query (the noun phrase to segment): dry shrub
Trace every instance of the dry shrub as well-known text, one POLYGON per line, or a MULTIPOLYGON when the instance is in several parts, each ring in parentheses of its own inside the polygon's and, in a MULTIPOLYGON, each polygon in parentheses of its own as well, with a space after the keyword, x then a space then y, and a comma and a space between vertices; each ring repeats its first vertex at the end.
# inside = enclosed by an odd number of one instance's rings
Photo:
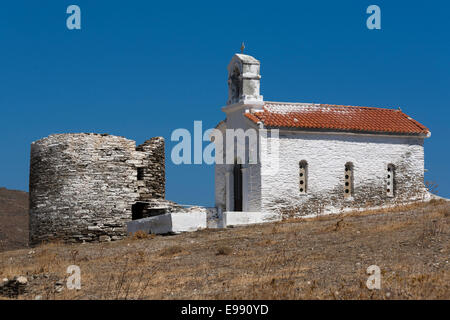
POLYGON ((76 250, 71 250, 70 252, 71 258, 74 263, 76 263, 77 257, 78 257, 79 251, 75 249, 76 250))
POLYGON ((58 254, 53 251, 53 250, 48 249, 44 249, 39 251, 36 253, 36 267, 37 267, 35 271, 38 273, 43 273, 50 272, 59 266, 61 259, 58 254))
POLYGON ((433 199, 429 201, 418 201, 410 203, 404 204, 400 203, 394 206, 382 208, 374 209, 367 208, 366 210, 358 210, 346 212, 341 214, 342 217, 358 216, 362 216, 378 214, 385 214, 394 213, 407 212, 422 209, 429 209, 430 206, 433 207, 444 205, 448 203, 446 200, 440 199, 433 199))
POLYGON ((249 284, 249 290, 243 291, 237 294, 234 298, 241 299, 300 299, 301 297, 300 285, 298 278, 302 271, 298 257, 287 252, 283 249, 272 255, 269 255, 264 259, 257 263, 255 277, 249 284))
POLYGON ((444 226, 442 222, 442 220, 430 220, 432 221, 427 221, 424 231, 425 235, 435 237, 441 235, 444 231, 444 226))
POLYGON ((268 246, 272 245, 276 243, 277 242, 271 239, 264 239, 256 243, 257 245, 265 247, 268 246))
POLYGON ((441 216, 447 217, 450 216, 450 202, 448 202, 444 200, 440 199, 442 200, 437 200, 432 202, 432 204, 430 200, 430 202, 433 206, 432 211, 435 213, 441 216))
POLYGON ((127 258, 124 265, 118 268, 118 271, 110 274, 106 283, 106 291, 104 287, 105 283, 101 283, 102 289, 100 289, 102 293, 102 299, 115 300, 137 300, 144 299, 150 283, 157 271, 157 268, 153 265, 148 265, 144 268, 138 268, 134 265, 130 265, 127 258))
POLYGON ((174 246, 168 247, 162 250, 161 251, 160 256, 170 256, 183 252, 183 248, 181 246, 175 245, 174 246))
POLYGON ((222 246, 217 249, 217 251, 216 255, 229 255, 233 252, 232 248, 231 248, 227 246, 222 246))
POLYGON ((445 233, 444 229, 445 227, 441 220, 438 220, 434 219, 432 220, 428 220, 424 222, 423 232, 419 235, 418 239, 419 243, 421 243, 422 246, 426 246, 430 244, 435 239, 440 237, 443 233, 445 233))
POLYGON ((146 260, 147 255, 145 251, 139 250, 135 252, 137 253, 136 254, 134 258, 134 259, 137 264, 142 264, 147 261, 146 260))
POLYGON ((134 233, 130 235, 129 239, 135 241, 133 240, 150 239, 156 238, 154 234, 150 234, 144 231, 140 230, 139 230, 134 233))
POLYGON ((425 181, 425 186, 428 191, 433 194, 437 194, 438 192, 438 186, 439 186, 436 182, 432 181, 425 181))
POLYGON ((447 204, 448 202, 448 201, 443 199, 439 199, 433 198, 435 199, 432 199, 427 203, 433 206, 447 204))
POLYGON ((351 227, 351 223, 347 222, 344 218, 338 218, 342 216, 338 216, 337 220, 336 217, 328 217, 328 219, 323 218, 319 218, 319 221, 324 221, 328 222, 324 225, 324 227, 315 231, 314 234, 321 235, 319 234, 334 232, 338 232, 343 230, 344 229, 348 229, 351 227))
POLYGON ((341 219, 339 220, 338 220, 334 226, 334 230, 332 231, 339 231, 347 225, 346 221, 345 223, 344 220, 345 219, 341 219))
POLYGON ((53 249, 62 248, 66 246, 68 244, 63 241, 64 240, 58 239, 52 239, 54 240, 50 240, 44 241, 34 247, 36 250, 39 249, 53 249))

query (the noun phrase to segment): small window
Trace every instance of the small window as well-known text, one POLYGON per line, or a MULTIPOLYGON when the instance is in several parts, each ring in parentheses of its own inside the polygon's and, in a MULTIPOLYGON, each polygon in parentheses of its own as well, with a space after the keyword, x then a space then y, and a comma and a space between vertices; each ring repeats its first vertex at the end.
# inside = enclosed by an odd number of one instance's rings
POLYGON ((301 160, 299 164, 299 190, 300 194, 306 194, 307 192, 307 185, 308 165, 306 161, 305 160, 301 160))
POLYGON ((352 163, 348 163, 345 165, 344 186, 344 196, 345 198, 349 198, 352 197, 353 193, 353 165, 352 163))
POLYGON ((387 168, 386 177, 386 195, 389 197, 394 197, 394 186, 395 168, 393 164, 388 164, 387 168))
POLYGON ((144 180, 144 168, 137 168, 137 180, 144 180))

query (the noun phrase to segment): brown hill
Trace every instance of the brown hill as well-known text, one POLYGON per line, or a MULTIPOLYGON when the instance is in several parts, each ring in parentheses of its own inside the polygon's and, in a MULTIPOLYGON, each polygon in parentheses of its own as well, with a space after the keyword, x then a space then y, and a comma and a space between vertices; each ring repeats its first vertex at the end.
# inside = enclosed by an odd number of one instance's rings
POLYGON ((280 222, 223 229, 213 229, 170 236, 157 236, 138 233, 121 241, 79 244, 50 243, 30 249, 23 249, 0 253, 0 278, 12 279, 16 276, 26 276, 29 281, 25 293, 18 299, 34 299, 39 295, 43 299, 446 299, 450 299, 450 201, 434 200, 429 202, 363 212, 353 212, 307 219, 292 219, 280 222), (67 267, 75 264, 81 269, 81 290, 68 290, 65 285, 68 276, 67 267), (367 268, 373 265, 379 266, 381 274, 381 289, 369 290, 366 285, 368 279, 367 268))
POLYGON ((13 190, 9 190, 5 188, 0 188, 0 251, 2 251, 23 248, 27 246, 28 242, 28 193, 23 191, 13 190))

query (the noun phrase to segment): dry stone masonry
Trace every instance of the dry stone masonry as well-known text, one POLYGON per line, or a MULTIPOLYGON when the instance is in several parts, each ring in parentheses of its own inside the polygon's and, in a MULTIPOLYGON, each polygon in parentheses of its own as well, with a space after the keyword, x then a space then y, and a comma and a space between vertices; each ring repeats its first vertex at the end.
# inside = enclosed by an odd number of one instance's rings
POLYGON ((155 137, 148 140, 135 149, 145 154, 145 158, 143 160, 143 166, 139 167, 137 173, 139 196, 142 201, 157 199, 165 199, 165 169, 164 171, 165 164, 164 141, 163 137, 155 137))
POLYGON ((135 142, 126 138, 105 134, 80 133, 76 134, 55 134, 32 143, 30 162, 30 243, 34 244, 44 241, 59 239, 69 242, 76 242, 120 239, 126 235, 126 223, 132 219, 132 208, 139 203, 149 211, 153 207, 164 208, 157 212, 164 213, 170 210, 176 204, 164 200, 165 192, 164 138, 160 137, 152 138, 136 148, 135 142))

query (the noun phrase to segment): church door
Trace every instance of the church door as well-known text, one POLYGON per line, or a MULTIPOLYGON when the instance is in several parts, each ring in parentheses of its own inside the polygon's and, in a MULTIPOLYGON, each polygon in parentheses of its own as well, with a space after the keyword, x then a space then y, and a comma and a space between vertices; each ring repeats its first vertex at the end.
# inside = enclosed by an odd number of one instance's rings
POLYGON ((234 179, 234 211, 242 211, 242 207, 243 207, 242 203, 243 198, 242 185, 242 165, 240 164, 235 164, 233 173, 234 179))

